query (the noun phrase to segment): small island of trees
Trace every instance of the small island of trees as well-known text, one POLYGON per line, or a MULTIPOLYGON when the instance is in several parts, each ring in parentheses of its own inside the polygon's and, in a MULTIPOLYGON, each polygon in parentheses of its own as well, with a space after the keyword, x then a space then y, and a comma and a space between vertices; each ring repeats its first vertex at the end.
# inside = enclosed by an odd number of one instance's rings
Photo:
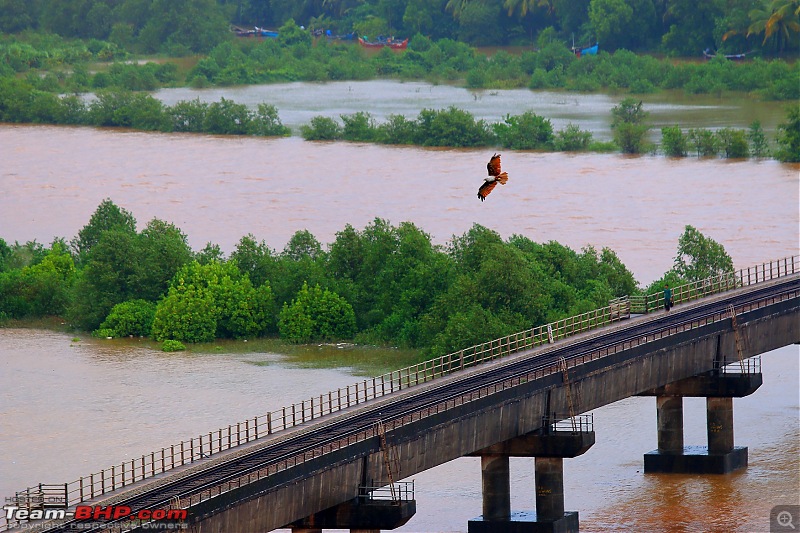
MULTIPOLYGON (((184 343, 208 342, 218 338, 250 339, 272 335, 293 343, 339 340, 414 348, 424 355, 437 355, 604 306, 615 297, 642 293, 633 276, 612 250, 587 247, 578 252, 556 242, 540 244, 518 234, 503 240, 498 233, 476 224, 462 235, 454 235, 445 246, 434 245, 429 235, 409 221, 396 226, 379 218, 360 230, 348 225, 336 234, 336 240, 325 247, 307 230, 297 231, 280 252, 249 234, 241 238, 228 258, 211 242, 199 251, 190 250, 185 233, 172 224, 155 218, 137 232, 135 216, 108 199, 102 202, 87 223, 70 242, 58 238, 47 248, 35 241, 10 245, 0 238, 0 321, 33 319, 50 316, 64 317, 70 327, 102 337, 145 336, 164 343, 164 350, 176 350, 184 343)), ((674 285, 733 270, 724 248, 688 225, 680 240, 675 266, 643 292, 657 292, 665 279, 674 285)))

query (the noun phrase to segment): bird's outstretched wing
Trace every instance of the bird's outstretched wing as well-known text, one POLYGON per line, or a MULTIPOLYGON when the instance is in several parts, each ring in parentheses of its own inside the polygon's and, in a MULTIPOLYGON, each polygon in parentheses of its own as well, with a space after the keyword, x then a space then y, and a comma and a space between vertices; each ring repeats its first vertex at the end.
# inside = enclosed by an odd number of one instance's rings
POLYGON ((484 201, 485 199, 497 185, 497 180, 493 180, 489 181, 483 183, 479 189, 477 195, 480 200, 484 201))
POLYGON ((501 174, 501 163, 500 154, 495 153, 487 164, 488 176, 497 176, 501 174))
POLYGON ((506 172, 501 172, 501 165, 500 154, 495 153, 487 164, 488 177, 479 189, 477 196, 482 202, 487 197, 496 186, 498 182, 504 185, 508 180, 508 176, 506 172))

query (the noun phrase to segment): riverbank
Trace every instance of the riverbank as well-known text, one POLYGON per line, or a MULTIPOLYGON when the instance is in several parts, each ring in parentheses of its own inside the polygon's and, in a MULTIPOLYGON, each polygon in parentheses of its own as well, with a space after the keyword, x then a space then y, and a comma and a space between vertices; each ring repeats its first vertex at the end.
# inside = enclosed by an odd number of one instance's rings
MULTIPOLYGON (((282 362, 290 366, 313 369, 343 369, 355 376, 374 376, 416 364, 424 359, 420 350, 354 344, 350 342, 297 344, 285 342, 278 338, 257 338, 248 340, 219 339, 206 343, 192 343, 187 346, 187 353, 201 355, 272 353, 283 356, 282 362)), ((161 343, 147 337, 130 337, 111 339, 95 339, 87 332, 78 331, 61 317, 49 316, 40 318, 7 319, 0 321, 0 329, 13 330, 47 331, 70 336, 70 345, 78 345, 82 343, 101 344, 120 350, 146 349, 156 351, 161 351, 161 343)), ((269 366, 274 363, 269 360, 260 360, 250 363, 256 366, 269 366)))

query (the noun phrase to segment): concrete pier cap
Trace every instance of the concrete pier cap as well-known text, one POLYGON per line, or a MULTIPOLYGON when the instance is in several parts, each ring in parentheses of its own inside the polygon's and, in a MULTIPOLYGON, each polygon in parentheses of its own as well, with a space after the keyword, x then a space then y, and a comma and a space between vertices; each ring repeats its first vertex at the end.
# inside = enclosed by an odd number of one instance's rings
POLYGON ((747 396, 759 388, 763 382, 762 373, 723 373, 716 369, 643 392, 640 396, 656 396, 658 424, 658 448, 644 454, 644 473, 676 473, 723 474, 748 467, 748 447, 734 446, 733 398, 747 396), (706 397, 708 446, 685 446, 683 440, 683 397, 706 397))
POLYGON ((563 459, 577 456, 586 452, 595 442, 595 431, 554 431, 547 426, 540 430, 495 444, 469 455, 481 457, 483 488, 483 515, 468 522, 468 533, 570 533, 579 531, 579 519, 577 511, 564 511, 563 459), (536 511, 523 511, 511 512, 509 459, 511 457, 534 457, 534 472, 536 511))

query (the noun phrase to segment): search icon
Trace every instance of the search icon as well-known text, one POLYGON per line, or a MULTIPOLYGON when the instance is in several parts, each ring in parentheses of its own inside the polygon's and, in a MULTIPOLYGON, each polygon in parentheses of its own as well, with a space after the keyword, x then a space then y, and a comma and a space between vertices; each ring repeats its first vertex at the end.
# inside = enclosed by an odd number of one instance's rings
POLYGON ((796 528, 793 523, 793 517, 791 513, 787 510, 783 510, 777 514, 777 520, 778 524, 782 527, 789 527, 793 530, 797 529, 796 528))

